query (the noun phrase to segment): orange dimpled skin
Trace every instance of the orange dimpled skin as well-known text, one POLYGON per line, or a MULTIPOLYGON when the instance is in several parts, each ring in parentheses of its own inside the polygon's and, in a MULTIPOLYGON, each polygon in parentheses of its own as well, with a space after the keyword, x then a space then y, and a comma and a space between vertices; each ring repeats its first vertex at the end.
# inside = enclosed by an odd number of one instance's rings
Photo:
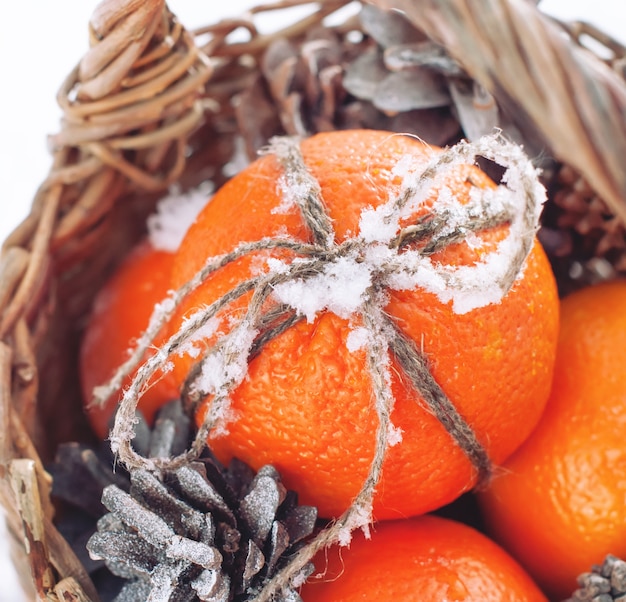
POLYGON ((360 532, 355 534, 349 547, 341 548, 335 546, 319 553, 315 560, 316 572, 300 590, 303 602, 547 602, 545 597, 524 570, 501 548, 479 532, 463 524, 433 516, 423 516, 418 518, 380 523, 373 526, 371 540, 366 540, 360 532))
MULTIPOLYGON (((344 511, 362 486, 372 460, 378 421, 373 402, 373 390, 363 349, 348 351, 345 341, 358 323, 324 311, 309 324, 305 319, 270 341, 250 363, 248 376, 232 395, 233 420, 227 424, 228 434, 211 436, 209 445, 224 463, 235 455, 257 468, 266 463, 274 463, 289 488, 297 490, 303 503, 316 505, 321 516, 332 517, 344 511)), ((544 252, 536 243, 522 277, 503 301, 461 315, 425 291, 389 292, 389 302, 385 310, 427 356, 434 377, 472 428, 494 462, 501 462, 518 447, 537 422, 549 392, 558 320, 558 301, 553 276, 544 252)), ((474 485, 476 474, 470 462, 403 377, 400 369, 394 362, 391 369, 395 402, 391 420, 402 432, 402 443, 389 448, 374 501, 375 518, 396 518, 425 512, 449 502, 474 485)), ((401 183, 393 168, 409 154, 418 162, 436 151, 408 137, 373 131, 350 131, 320 134, 302 142, 301 149, 307 169, 320 183, 323 199, 339 242, 357 234, 362 209, 384 204, 401 183)), ((275 157, 268 155, 255 162, 221 189, 191 227, 174 261, 172 287, 177 287, 189 279, 208 257, 231 251, 237 244, 286 233, 307 242, 309 234, 297 209, 276 210, 284 204, 279 184, 283 172, 275 157)), ((260 261, 258 257, 239 260, 217 272, 187 300, 182 313, 187 315, 207 305, 250 276, 260 261)), ((484 246, 453 245, 434 257, 443 264, 472 264, 506 234, 506 226, 480 233, 484 246)), ((472 182, 484 188, 494 184, 475 167, 460 166, 445 183, 462 199, 467 200, 472 182)), ((181 383, 194 363, 193 357, 176 358, 175 371, 181 383)), ((245 300, 228 308, 226 318, 241 315, 245 300)))
MULTIPOLYGON (((88 418, 96 434, 101 438, 107 437, 111 418, 117 406, 119 395, 110 397, 102 407, 90 405, 94 387, 104 384, 111 378, 118 366, 128 359, 128 354, 137 339, 145 329, 156 304, 166 296, 170 283, 173 253, 155 250, 146 239, 133 249, 110 279, 105 284, 96 297, 81 345, 80 354, 81 385, 88 418)), ((155 411, 168 401, 178 397, 178 389, 171 373, 163 374, 159 372, 153 377, 153 383, 141 398, 138 406, 148 421, 152 421, 155 411)), ((133 375, 129 375, 123 386, 128 385, 133 375)), ((159 344, 162 337, 154 343, 159 344)))
POLYGON ((529 571, 554 599, 566 598, 576 588, 576 575, 590 570, 592 565, 601 563, 608 553, 624 557, 626 552, 626 379, 626 282, 621 281, 595 286, 577 292, 562 300, 561 327, 552 391, 545 412, 533 434, 505 465, 503 475, 493 480, 489 489, 480 495, 480 500, 490 531, 529 571))

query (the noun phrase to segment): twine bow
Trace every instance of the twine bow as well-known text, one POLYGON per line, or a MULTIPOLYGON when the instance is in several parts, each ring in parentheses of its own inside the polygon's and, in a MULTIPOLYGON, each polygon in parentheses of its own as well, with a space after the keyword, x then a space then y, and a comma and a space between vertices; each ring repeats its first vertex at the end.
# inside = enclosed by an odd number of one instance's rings
POLYGON ((100 403, 120 388, 123 378, 134 370, 159 331, 168 322, 183 299, 222 266, 254 252, 284 248, 296 256, 290 263, 274 259, 266 272, 246 280, 206 308, 194 314, 152 357, 139 367, 120 404, 110 438, 112 449, 129 469, 140 468, 156 471, 171 469, 195 459, 204 449, 209 434, 227 415, 230 395, 245 377, 249 360, 269 341, 303 318, 311 320, 321 311, 332 311, 345 318, 360 320, 352 345, 365 347, 368 370, 372 380, 378 422, 375 451, 365 483, 347 511, 309 543, 267 587, 256 600, 267 600, 299 574, 299 570, 318 550, 334 542, 347 543, 354 528, 367 528, 371 521, 372 502, 387 448, 402 439, 391 420, 394 398, 391 388, 390 356, 394 355, 409 381, 476 468, 479 482, 489 478, 492 467, 486 450, 430 373, 427 359, 384 311, 388 290, 426 288, 461 313, 500 300, 514 284, 532 247, 545 194, 535 169, 520 148, 495 135, 471 144, 464 142, 429 159, 423 168, 406 172, 399 194, 377 208, 362 210, 360 232, 338 244, 332 224, 323 204, 319 184, 306 168, 296 138, 275 138, 265 152, 274 154, 284 169, 283 187, 298 206, 313 242, 303 242, 290 237, 267 238, 237 246, 231 253, 208 259, 200 272, 156 308, 148 328, 129 359, 108 384, 95 390, 95 403, 100 403), (156 370, 168 370, 168 357, 183 351, 223 308, 250 291, 252 298, 241 320, 211 348, 191 372, 185 386, 185 395, 193 402, 212 396, 211 406, 188 452, 168 459, 145 458, 135 452, 131 444, 138 400, 156 370), (491 190, 474 189, 467 204, 461 204, 441 187, 438 201, 409 226, 401 226, 421 205, 436 184, 455 166, 472 163, 478 154, 507 168, 502 180, 507 185, 491 190), (509 222, 508 236, 474 266, 446 266, 435 263, 430 256, 452 243, 461 242, 474 232, 509 222), (361 293, 347 301, 333 298, 346 274, 351 274, 361 293), (311 306, 294 302, 294 289, 319 300, 311 306))

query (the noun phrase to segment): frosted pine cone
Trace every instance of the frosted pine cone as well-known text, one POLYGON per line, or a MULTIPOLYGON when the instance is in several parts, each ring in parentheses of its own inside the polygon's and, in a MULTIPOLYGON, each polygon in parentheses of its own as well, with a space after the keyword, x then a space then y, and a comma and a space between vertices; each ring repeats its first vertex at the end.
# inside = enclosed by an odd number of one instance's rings
POLYGON ((578 578, 578 583, 580 587, 566 602, 626 602, 626 562, 612 555, 608 555, 605 559, 602 565, 593 567, 591 572, 581 574, 578 578))
MULTIPOLYGON (((268 465, 256 473, 245 464, 234 460, 227 469, 208 456, 159 478, 146 471, 134 470, 129 474, 120 466, 113 470, 114 460, 108 447, 94 448, 78 443, 60 445, 55 464, 49 468, 54 477, 54 495, 72 510, 64 513, 58 525, 85 567, 89 570, 103 601, 144 602, 147 598, 173 602, 203 600, 242 602, 251 598, 287 561, 289 556, 314 530, 317 517, 315 507, 297 505, 297 494, 285 489, 276 470, 268 465)), ((191 425, 179 401, 165 405, 151 430, 139 414, 133 446, 147 457, 166 457, 179 454, 187 447, 191 436, 191 425)), ((282 591, 283 602, 296 602, 300 599, 296 591, 282 591)), ((302 576, 306 577, 313 567, 307 566, 302 576)))
MULTIPOLYGON (((115 602, 138 602, 146 599, 167 601, 194 600, 217 602, 244 601, 252 598, 285 562, 287 557, 296 550, 299 543, 313 532, 317 516, 314 507, 298 506, 296 496, 285 489, 276 470, 266 465, 255 475, 243 464, 235 462, 225 471, 212 461, 205 459, 168 473, 161 479, 144 470, 132 470, 130 494, 112 484, 103 491, 103 502, 109 511, 98 523, 98 531, 86 544, 93 558, 103 558, 113 573, 128 580, 115 602)), ((282 591, 279 600, 294 602, 301 600, 295 590, 282 591)), ((301 578, 306 578, 314 568, 308 564, 301 578)))

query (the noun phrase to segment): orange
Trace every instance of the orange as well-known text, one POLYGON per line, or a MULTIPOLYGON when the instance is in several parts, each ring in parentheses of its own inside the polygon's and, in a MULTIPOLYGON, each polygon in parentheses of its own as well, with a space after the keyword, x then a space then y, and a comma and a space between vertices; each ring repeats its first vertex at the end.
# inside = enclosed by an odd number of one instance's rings
POLYGON ((349 548, 332 547, 319 553, 314 560, 316 572, 301 589, 300 594, 304 602, 493 602, 546 602, 546 598, 528 575, 505 551, 484 535, 469 526, 451 520, 433 516, 423 516, 399 521, 387 521, 374 525, 371 540, 366 540, 361 532, 355 533, 349 548))
POLYGON ((591 569, 592 564, 601 563, 607 553, 626 556, 626 442, 624 431, 626 415, 626 282, 618 281, 591 287, 572 294, 562 301, 560 332, 552 391, 545 412, 537 428, 524 444, 504 465, 504 474, 494 479, 489 489, 479 497, 491 532, 535 577, 556 598, 567 597, 576 587, 576 576, 591 569))
MULTIPOLYGON (((348 350, 346 341, 360 322, 323 310, 310 322, 302 320, 272 340, 250 361, 248 375, 231 396, 233 420, 210 437, 210 446, 222 462, 236 456, 257 469, 267 462, 276 465, 288 487, 298 491, 303 503, 316 505, 321 516, 333 517, 345 510, 361 487, 372 460, 378 419, 374 409, 372 384, 363 348, 348 350)), ((543 250, 537 242, 514 289, 501 302, 460 314, 426 290, 390 291, 385 311, 428 357, 433 376, 471 427, 495 464, 503 461, 530 434, 542 411, 549 392, 558 322, 558 301, 553 275, 543 250)), ((477 471, 405 379, 395 359, 391 358, 391 384, 395 400, 391 421, 403 432, 402 442, 388 450, 373 507, 376 519, 421 514, 451 501, 475 484, 477 471)), ((356 130, 319 134, 300 143, 307 169, 318 180, 338 244, 357 233, 362 209, 379 206, 400 190, 401 178, 393 169, 407 156, 420 163, 437 151, 413 139, 385 132, 356 130)), ((206 258, 226 253, 241 243, 286 234, 306 242, 310 236, 297 209, 285 209, 280 184, 284 172, 275 156, 266 154, 222 187, 199 215, 183 241, 174 261, 172 288, 178 288, 198 270, 206 258)), ((267 255, 259 252, 223 267, 189 297, 181 313, 191 315, 258 271, 267 255)), ((433 257, 442 264, 472 265, 506 233, 506 225, 481 234, 483 245, 455 244, 433 257)), ((477 167, 461 166, 447 179, 447 184, 465 203, 472 187, 469 180, 484 188, 494 185, 477 167)), ((225 333, 247 304, 248 297, 227 307, 221 329, 225 333)), ((183 381, 196 360, 187 356, 173 358, 178 379, 183 381)))
MULTIPOLYGON (((80 366, 81 384, 88 419, 95 433, 101 438, 107 437, 111 418, 117 406, 120 394, 112 395, 103 406, 90 405, 94 387, 105 384, 126 359, 136 340, 146 328, 155 305, 166 296, 169 286, 174 255, 168 252, 155 250, 147 239, 135 247, 97 294, 81 344, 80 355, 80 366)), ((159 373, 154 376, 152 385, 142 397, 138 407, 150 423, 157 409, 166 402, 179 396, 177 385, 171 373, 159 373)), ((126 378, 123 386, 128 386, 134 374, 126 378)))

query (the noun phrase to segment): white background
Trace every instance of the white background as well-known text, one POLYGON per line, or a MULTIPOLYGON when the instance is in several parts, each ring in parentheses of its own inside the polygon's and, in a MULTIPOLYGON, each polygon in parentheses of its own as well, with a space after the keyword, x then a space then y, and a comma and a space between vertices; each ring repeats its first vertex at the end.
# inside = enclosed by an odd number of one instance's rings
MULTIPOLYGON (((8 1, 3 3, 0 25, 0 215, 0 242, 4 239, 28 212, 35 191, 48 172, 51 160, 46 148, 46 135, 57 132, 60 114, 55 101, 56 92, 63 80, 88 47, 87 23, 97 3, 93 0, 31 0, 22 2, 8 1)), ((622 40, 626 40, 626 3, 620 0, 543 0, 541 6, 545 12, 567 19, 582 19, 593 23, 622 40)), ((248 7, 261 2, 257 0, 202 1, 198 0, 170 0, 169 6, 185 26, 192 28, 215 21, 222 17, 238 15, 248 7)), ((5 538, 0 520, 0 602, 25 602, 26 598, 18 587, 3 545, 5 538)))

